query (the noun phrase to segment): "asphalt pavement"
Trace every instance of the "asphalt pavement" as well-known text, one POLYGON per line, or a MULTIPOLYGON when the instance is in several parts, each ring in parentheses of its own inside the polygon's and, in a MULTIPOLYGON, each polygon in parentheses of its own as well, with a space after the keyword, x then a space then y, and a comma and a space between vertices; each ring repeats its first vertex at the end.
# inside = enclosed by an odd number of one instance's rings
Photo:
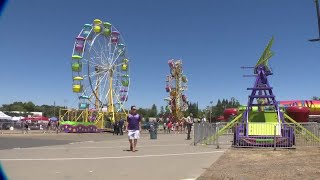
POLYGON ((120 139, 126 138, 126 136, 119 136, 113 135, 110 133, 84 133, 80 134, 70 133, 69 134, 65 133, 61 133, 57 134, 54 132, 49 133, 45 133, 45 134, 41 132, 42 133, 28 133, 30 134, 14 133, 0 134, 0 150, 6 149, 19 148, 25 148, 34 147, 47 146, 60 145, 72 143, 76 142, 93 141, 100 141, 120 139))
POLYGON ((126 136, 114 136, 111 134, 101 133, 103 134, 58 134, 30 135, 21 136, 13 135, 9 137, 0 135, 1 142, 0 160, 9 179, 37 180, 44 179, 48 180, 53 179, 115 179, 120 180, 125 179, 136 180, 146 179, 161 180, 165 179, 170 180, 195 179, 201 175, 204 171, 224 153, 226 149, 217 149, 213 146, 193 146, 191 141, 185 140, 186 134, 158 134, 158 138, 154 140, 150 139, 149 135, 144 132, 138 143, 137 152, 133 152, 129 151, 128 141, 126 136), (6 145, 1 145, 4 141, 6 145))

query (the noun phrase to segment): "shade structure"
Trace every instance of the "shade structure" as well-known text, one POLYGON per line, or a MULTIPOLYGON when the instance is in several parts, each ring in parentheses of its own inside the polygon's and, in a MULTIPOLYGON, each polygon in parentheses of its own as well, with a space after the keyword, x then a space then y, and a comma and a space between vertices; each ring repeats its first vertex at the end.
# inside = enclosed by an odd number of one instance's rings
POLYGON ((57 121, 59 119, 56 117, 52 117, 48 119, 52 121, 57 121))
POLYGON ((36 117, 26 117, 21 120, 25 120, 38 121, 42 120, 43 121, 49 121, 49 118, 48 117, 38 116, 36 117))
POLYGON ((12 118, 12 117, 7 115, 1 111, 0 112, 0 119, 4 119, 11 120, 12 118))

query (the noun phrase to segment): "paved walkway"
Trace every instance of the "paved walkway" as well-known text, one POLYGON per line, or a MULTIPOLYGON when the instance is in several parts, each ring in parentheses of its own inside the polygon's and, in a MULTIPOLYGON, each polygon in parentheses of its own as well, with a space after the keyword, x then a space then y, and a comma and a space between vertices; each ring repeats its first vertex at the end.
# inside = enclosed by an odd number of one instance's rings
POLYGON ((125 179, 136 180, 149 179, 158 180, 168 179, 166 180, 194 179, 201 175, 201 173, 222 155, 225 149, 216 149, 212 146, 194 146, 190 145, 192 141, 185 140, 186 134, 159 134, 157 140, 150 140, 148 134, 144 134, 138 143, 137 152, 130 152, 126 138, 112 140, 75 142, 70 144, 28 148, 20 148, 0 150, 0 160, 9 179, 22 180, 29 180, 74 179, 115 179, 120 180, 125 179))

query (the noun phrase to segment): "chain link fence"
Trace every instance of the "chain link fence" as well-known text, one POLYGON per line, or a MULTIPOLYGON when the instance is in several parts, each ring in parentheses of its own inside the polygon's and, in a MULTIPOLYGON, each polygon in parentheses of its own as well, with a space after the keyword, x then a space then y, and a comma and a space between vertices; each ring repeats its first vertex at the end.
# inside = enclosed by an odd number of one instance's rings
POLYGON ((300 146, 305 147, 309 146, 313 146, 320 147, 320 123, 314 122, 308 123, 302 123, 298 124, 292 123, 280 123, 282 124, 274 123, 238 123, 233 127, 224 131, 220 131, 228 124, 226 123, 194 123, 194 145, 200 144, 211 145, 216 145, 218 149, 222 145, 228 146, 239 147, 260 147, 283 148, 292 148, 300 146))
POLYGON ((48 123, 28 123, 28 125, 22 121, 8 121, 6 122, 0 122, 0 134, 27 134, 32 133, 30 134, 51 133, 57 133, 61 131, 59 126, 58 128, 54 123, 49 126, 48 127, 48 123))

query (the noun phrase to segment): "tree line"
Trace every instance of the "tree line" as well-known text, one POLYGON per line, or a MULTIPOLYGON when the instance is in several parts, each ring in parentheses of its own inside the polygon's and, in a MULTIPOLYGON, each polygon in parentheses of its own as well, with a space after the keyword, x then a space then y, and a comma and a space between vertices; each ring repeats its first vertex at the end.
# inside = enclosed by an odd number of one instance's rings
POLYGON ((8 115, 11 116, 21 116, 25 117, 33 114, 30 112, 42 112, 43 114, 43 116, 49 117, 53 117, 53 116, 57 117, 59 114, 59 109, 63 109, 67 108, 64 106, 44 105, 38 106, 40 105, 36 105, 32 102, 31 101, 27 102, 14 102, 10 104, 4 104, 0 107, 0 111, 2 111, 8 115), (21 113, 13 112, 11 111, 18 111, 21 113))
MULTIPOLYGON (((189 102, 188 105, 188 109, 185 113, 184 111, 184 116, 187 117, 191 112, 195 118, 201 118, 205 117, 207 119, 215 119, 220 116, 222 116, 225 109, 230 108, 238 108, 240 105, 239 101, 234 98, 229 99, 231 100, 226 99, 218 100, 215 104, 211 103, 211 106, 208 106, 204 109, 200 109, 198 105, 198 103, 193 102, 189 102)), ((138 113, 143 117, 147 119, 150 117, 154 117, 158 118, 167 117, 168 113, 167 111, 166 113, 164 106, 160 106, 160 110, 158 113, 157 107, 154 103, 150 108, 140 108, 138 109, 138 113)))
MULTIPOLYGON (((57 117, 59 114, 59 109, 66 109, 66 106, 44 105, 35 105, 32 101, 26 102, 22 102, 18 101, 10 104, 4 104, 0 106, 0 110, 11 116, 23 116, 25 117, 32 114, 29 112, 42 112, 44 116, 49 117, 53 117, 53 116, 57 117), (15 113, 11 111, 18 111, 22 113, 15 113)), ((238 108, 240 105, 239 101, 232 97, 231 99, 227 99, 223 98, 222 100, 218 99, 218 100, 214 105, 212 101, 205 109, 199 109, 198 104, 199 103, 191 102, 188 103, 188 110, 184 114, 185 117, 191 113, 197 118, 201 118, 205 117, 207 119, 216 120, 217 117, 222 116, 225 109, 230 108, 238 108)), ((159 118, 166 117, 168 114, 165 109, 164 106, 160 106, 159 111, 157 106, 154 104, 149 108, 139 108, 138 111, 139 114, 146 119, 153 117, 159 118)), ((314 96, 310 99, 315 100, 320 100, 320 97, 314 96)))
MULTIPOLYGON (((59 109, 66 109, 66 106, 44 105, 35 105, 32 101, 26 102, 22 102, 18 101, 10 104, 4 104, 0 107, 0 111, 2 111, 11 116, 24 116, 31 115, 30 111, 31 112, 42 112, 43 116, 50 117, 59 115, 59 109), (14 111, 18 111, 22 113, 11 112, 14 111)), ((160 107, 158 112, 158 107, 154 104, 149 108, 139 108, 138 113, 143 117, 147 119, 151 117, 162 118, 168 114, 163 106, 160 107)), ((234 107, 241 105, 232 97, 230 101, 226 99, 218 100, 217 104, 211 107, 212 116, 218 116, 223 114, 223 108, 227 108, 234 107)), ((196 117, 207 117, 208 119, 209 113, 209 108, 203 109, 199 109, 198 103, 188 102, 188 110, 183 115, 187 116, 191 113, 196 117)))

